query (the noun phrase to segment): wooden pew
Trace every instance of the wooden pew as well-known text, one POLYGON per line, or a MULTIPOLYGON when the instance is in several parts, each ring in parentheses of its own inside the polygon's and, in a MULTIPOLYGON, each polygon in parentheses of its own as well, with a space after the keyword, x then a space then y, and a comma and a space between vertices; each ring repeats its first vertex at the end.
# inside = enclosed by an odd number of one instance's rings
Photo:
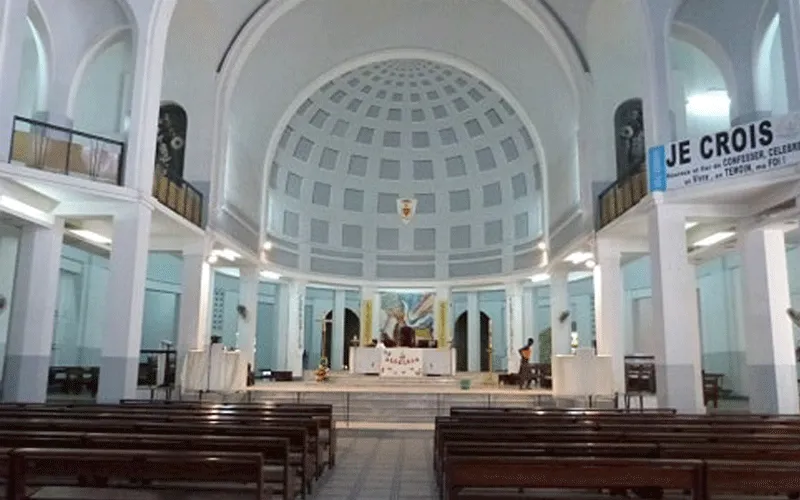
POLYGON ((48 404, 0 404, 0 415, 22 410, 64 413, 75 412, 88 412, 103 411, 108 412, 148 414, 159 413, 195 415, 268 416, 291 416, 296 415, 309 416, 319 421, 320 437, 323 447, 327 449, 327 460, 321 460, 322 465, 335 466, 336 450, 336 429, 332 405, 326 404, 291 403, 257 403, 235 404, 218 404, 197 402, 130 400, 124 400, 122 405, 98 405, 82 403, 48 404))
POLYGON ((445 500, 463 500, 474 498, 503 498, 498 492, 494 491, 488 496, 469 496, 460 494, 464 488, 489 488, 493 489, 520 488, 603 489, 622 489, 655 488, 691 491, 691 499, 704 499, 703 465, 701 461, 684 461, 637 459, 619 459, 576 457, 490 457, 451 457, 444 465, 444 480, 442 492, 445 500))
POLYGON ((134 421, 106 421, 58 418, 54 419, 14 419, 0 418, 0 429, 24 431, 50 431, 96 433, 131 434, 186 435, 196 436, 217 435, 246 437, 255 436, 287 438, 290 444, 290 464, 298 470, 304 486, 304 492, 313 492, 313 482, 316 477, 316 450, 310 446, 307 429, 302 427, 260 426, 244 426, 201 424, 192 425, 160 422, 134 421))
MULTIPOLYGON (((104 450, 37 448, 21 448, 10 451, 11 471, 12 479, 8 500, 27 500, 26 488, 30 480, 39 477, 90 477, 108 479, 155 481, 177 481, 222 483, 229 482, 255 484, 254 499, 264 499, 263 460, 260 453, 195 452, 170 452, 150 450, 104 450)), ((99 486, 107 486, 106 481, 100 481, 99 486)))
POLYGON ((290 463, 288 439, 258 436, 241 437, 221 436, 121 434, 84 433, 66 432, 27 432, 0 430, 0 442, 11 448, 34 447, 85 449, 138 449, 162 451, 175 451, 179 450, 209 452, 218 451, 248 453, 261 453, 264 462, 265 484, 274 485, 273 491, 282 493, 283 500, 291 500, 299 493, 303 492, 302 481, 298 488, 295 484, 296 476, 290 463))

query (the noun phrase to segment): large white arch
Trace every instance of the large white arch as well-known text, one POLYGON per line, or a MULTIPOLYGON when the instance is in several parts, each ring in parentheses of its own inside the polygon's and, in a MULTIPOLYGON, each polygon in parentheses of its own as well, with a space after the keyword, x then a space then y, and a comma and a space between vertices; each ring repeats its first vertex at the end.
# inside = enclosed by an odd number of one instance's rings
POLYGON ((396 49, 376 52, 352 59, 321 75, 297 94, 291 104, 285 111, 277 123, 269 140, 264 163, 261 197, 262 204, 260 226, 261 230, 260 241, 263 241, 268 214, 267 210, 268 182, 269 175, 282 133, 301 105, 321 87, 329 81, 360 67, 383 61, 401 59, 421 59, 448 65, 472 75, 486 83, 509 103, 531 135, 537 154, 542 177, 543 193, 543 241, 549 241, 549 209, 548 174, 546 153, 538 130, 525 109, 514 95, 493 76, 471 63, 454 55, 423 49, 396 49))

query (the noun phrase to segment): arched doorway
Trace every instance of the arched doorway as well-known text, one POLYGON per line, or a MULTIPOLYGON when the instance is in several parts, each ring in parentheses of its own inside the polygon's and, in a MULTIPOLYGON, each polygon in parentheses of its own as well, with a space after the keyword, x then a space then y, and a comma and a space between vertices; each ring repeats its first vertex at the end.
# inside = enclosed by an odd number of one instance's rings
MULTIPOLYGON (((453 345, 457 349, 456 354, 456 371, 468 371, 468 323, 468 313, 464 311, 456 320, 454 327, 453 345)), ((485 372, 489 371, 489 327, 490 319, 487 314, 480 312, 480 371, 485 372)))
POLYGON ((332 351, 333 316, 333 311, 329 311, 323 318, 320 341, 320 349, 321 357, 324 357, 328 359, 328 364, 330 367, 330 358, 332 351))
POLYGON ((343 366, 348 367, 350 362, 349 358, 350 344, 355 336, 357 340, 360 335, 360 320, 357 314, 350 309, 345 309, 344 324, 344 330, 343 341, 344 345, 343 354, 343 366))
POLYGON ((480 371, 484 372, 488 372, 490 368, 490 356, 488 351, 489 345, 489 338, 490 334, 489 329, 490 317, 481 311, 480 316, 480 347, 481 351, 480 362, 480 371))
POLYGON ((454 326, 453 345, 456 349, 456 371, 467 371, 468 366, 467 347, 467 313, 463 312, 456 320, 454 326))

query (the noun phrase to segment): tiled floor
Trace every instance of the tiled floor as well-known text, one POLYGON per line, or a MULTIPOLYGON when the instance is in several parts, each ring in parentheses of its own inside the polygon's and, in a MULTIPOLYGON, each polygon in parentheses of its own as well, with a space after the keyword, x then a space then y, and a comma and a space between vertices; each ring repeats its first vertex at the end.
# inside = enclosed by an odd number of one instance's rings
POLYGON ((313 500, 427 500, 437 498, 432 469, 432 432, 415 431, 339 430, 337 464, 334 470, 327 472, 318 485, 313 500))

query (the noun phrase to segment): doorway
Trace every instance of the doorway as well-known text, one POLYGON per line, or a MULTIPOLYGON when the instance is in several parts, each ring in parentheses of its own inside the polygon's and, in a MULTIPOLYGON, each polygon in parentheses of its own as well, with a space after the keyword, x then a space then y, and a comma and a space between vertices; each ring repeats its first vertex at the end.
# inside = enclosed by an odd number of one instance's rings
MULTIPOLYGON (((468 352, 469 347, 468 336, 468 313, 464 311, 456 320, 454 327, 453 345, 456 349, 456 371, 468 371, 469 366, 468 359, 469 359, 468 352)), ((480 312, 479 328, 480 348, 480 371, 485 372, 489 372, 489 327, 490 319, 487 314, 480 312)))
POLYGON ((345 309, 344 323, 343 348, 343 367, 349 367, 350 363, 349 352, 350 348, 350 344, 354 337, 358 339, 360 335, 360 320, 357 314, 350 309, 345 309))

